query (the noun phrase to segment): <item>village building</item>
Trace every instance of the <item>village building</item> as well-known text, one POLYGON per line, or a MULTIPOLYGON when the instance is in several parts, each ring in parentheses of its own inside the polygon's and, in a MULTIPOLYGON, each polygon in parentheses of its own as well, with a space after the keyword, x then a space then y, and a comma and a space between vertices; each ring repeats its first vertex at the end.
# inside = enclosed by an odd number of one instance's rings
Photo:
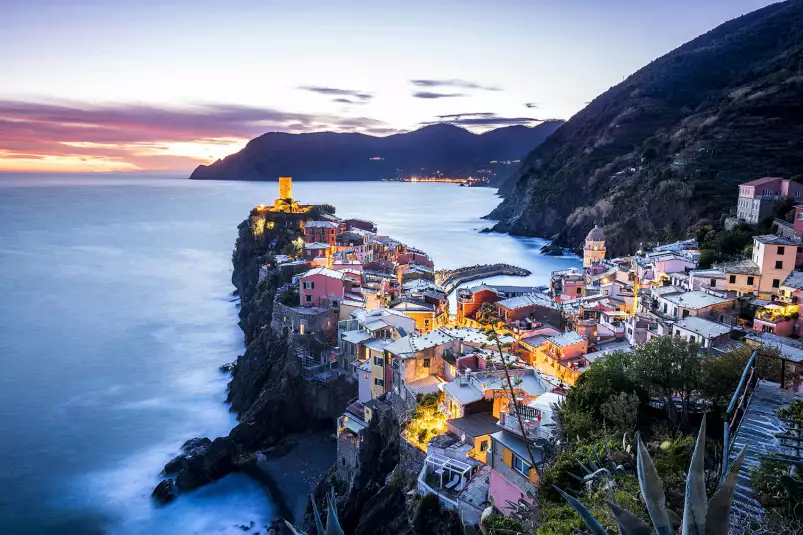
POLYGON ((797 241, 774 235, 754 236, 752 260, 760 269, 760 278, 758 291, 760 298, 780 293, 780 285, 791 273, 794 269, 797 252, 797 241))
POLYGON ((698 344, 703 348, 714 348, 720 345, 727 344, 730 340, 731 326, 719 323, 695 316, 689 316, 675 323, 672 327, 674 335, 698 344))
POLYGON ((594 264, 600 263, 604 259, 606 254, 605 239, 605 235, 601 228, 595 225, 595 227, 590 231, 586 237, 583 253, 583 263, 584 267, 590 267, 594 264))
POLYGON ((773 216, 776 206, 783 196, 803 200, 803 184, 798 183, 791 180, 778 177, 765 177, 744 183, 739 185, 739 194, 737 204, 737 219, 755 225, 765 219, 773 216))
POLYGON ((336 245, 336 239, 341 225, 332 221, 307 221, 304 226, 304 241, 307 243, 324 243, 332 247, 336 245))
POLYGON ((489 496, 493 497, 495 506, 505 514, 510 514, 515 504, 522 500, 532 503, 531 495, 535 492, 540 481, 539 469, 544 461, 543 450, 530 443, 531 457, 524 439, 508 430, 503 429, 491 435, 492 443, 489 465, 490 469, 489 482, 489 496), (531 464, 534 459, 535 465, 531 464))

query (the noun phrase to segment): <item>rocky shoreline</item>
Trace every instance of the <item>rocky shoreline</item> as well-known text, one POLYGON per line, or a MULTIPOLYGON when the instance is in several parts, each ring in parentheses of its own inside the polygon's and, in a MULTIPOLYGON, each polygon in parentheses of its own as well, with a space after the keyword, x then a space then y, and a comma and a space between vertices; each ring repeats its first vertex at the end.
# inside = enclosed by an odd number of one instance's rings
POLYGON ((162 503, 172 501, 181 493, 206 485, 236 471, 254 475, 254 465, 270 458, 270 453, 301 434, 323 429, 329 429, 348 401, 356 395, 356 387, 341 379, 326 385, 312 385, 302 379, 299 363, 287 334, 275 332, 270 326, 277 290, 290 279, 278 269, 271 269, 260 281, 259 268, 265 265, 272 252, 298 238, 300 232, 282 228, 274 232, 256 232, 259 214, 253 210, 248 219, 238 226, 238 236, 232 259, 233 267, 232 281, 241 300, 239 325, 243 331, 246 349, 228 368, 233 376, 227 388, 227 400, 240 421, 227 436, 214 438, 198 437, 189 439, 181 448, 181 453, 164 466, 163 479, 154 490, 153 496, 162 503))

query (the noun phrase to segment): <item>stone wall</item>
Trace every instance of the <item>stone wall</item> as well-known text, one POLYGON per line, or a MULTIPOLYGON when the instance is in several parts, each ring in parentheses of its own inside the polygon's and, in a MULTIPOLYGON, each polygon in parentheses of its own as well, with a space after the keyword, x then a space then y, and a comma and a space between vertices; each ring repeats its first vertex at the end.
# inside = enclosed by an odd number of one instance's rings
POLYGON ((353 441, 338 437, 337 442, 337 451, 336 470, 338 478, 350 484, 359 462, 359 448, 353 441))

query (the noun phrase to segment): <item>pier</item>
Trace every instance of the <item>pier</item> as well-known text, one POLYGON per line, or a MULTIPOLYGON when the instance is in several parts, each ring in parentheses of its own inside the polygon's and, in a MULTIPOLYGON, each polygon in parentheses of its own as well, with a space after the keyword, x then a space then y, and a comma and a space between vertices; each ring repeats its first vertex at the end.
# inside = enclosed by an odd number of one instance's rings
POLYGON ((438 270, 435 275, 435 282, 442 287, 445 292, 449 294, 462 283, 475 280, 502 275, 519 276, 527 276, 531 274, 529 270, 508 264, 498 263, 499 264, 479 265, 459 268, 452 270, 438 270))

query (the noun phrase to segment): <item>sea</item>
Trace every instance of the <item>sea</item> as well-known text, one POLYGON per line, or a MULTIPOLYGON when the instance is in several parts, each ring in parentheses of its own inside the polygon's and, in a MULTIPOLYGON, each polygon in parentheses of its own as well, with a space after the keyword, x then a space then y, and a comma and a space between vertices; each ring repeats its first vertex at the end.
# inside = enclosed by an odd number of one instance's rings
MULTIPOLYGON (((0 533, 5 535, 52 534, 191 535, 242 534, 241 525, 265 526, 275 514, 270 495, 248 477, 236 473, 160 508, 149 497, 163 466, 189 437, 226 435, 236 421, 224 401, 228 377, 218 369, 243 351, 242 335, 237 326, 237 303, 231 283, 231 255, 239 224, 254 205, 271 202, 277 196, 278 182, 191 181, 184 178, 125 175, 0 175, 0 446, 0 533)), ((531 277, 496 277, 486 282, 546 285, 552 270, 581 265, 576 256, 550 257, 539 254, 545 240, 478 232, 492 223, 479 218, 499 204, 494 190, 445 184, 331 181, 294 183, 294 197, 304 203, 327 203, 336 206, 339 215, 373 220, 382 232, 429 253, 439 269, 484 263, 505 262, 531 269, 531 277)))

